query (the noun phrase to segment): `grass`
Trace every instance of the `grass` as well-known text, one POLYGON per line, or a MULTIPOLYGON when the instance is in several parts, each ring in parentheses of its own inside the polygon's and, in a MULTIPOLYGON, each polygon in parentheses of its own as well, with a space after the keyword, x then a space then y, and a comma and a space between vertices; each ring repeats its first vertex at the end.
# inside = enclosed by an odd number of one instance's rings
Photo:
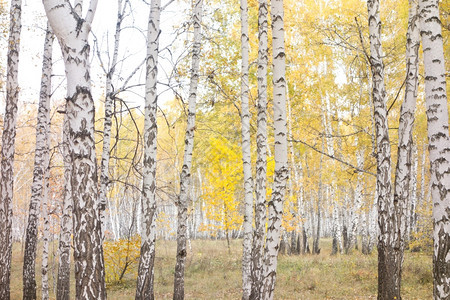
MULTIPOLYGON (((321 241, 321 255, 280 256, 279 259, 275 299, 376 299, 377 289, 377 262, 376 251, 371 255, 367 256, 355 251, 349 255, 342 255, 330 256, 331 244, 329 240, 325 239, 321 241)), ((230 254, 225 241, 196 240, 191 242, 186 263, 185 286, 186 299, 241 299, 241 240, 232 241, 230 254)), ((402 295, 404 299, 432 299, 432 269, 431 256, 426 254, 406 252, 403 270, 402 289, 402 295)), ((155 265, 155 299, 171 299, 173 288, 173 271, 175 263, 175 251, 176 245, 174 241, 157 241, 157 255, 155 265)), ((13 253, 11 292, 11 299, 22 299, 22 269, 23 259, 20 245, 15 245, 13 253)), ((129 275, 120 283, 108 284, 108 299, 134 299, 135 287, 135 279, 133 275, 129 275)), ((38 285, 38 300, 40 297, 40 254, 38 253, 37 279, 38 285)), ((49 271, 50 289, 53 285, 52 269, 49 271)), ((54 294, 51 290, 50 298, 55 299, 54 294)))

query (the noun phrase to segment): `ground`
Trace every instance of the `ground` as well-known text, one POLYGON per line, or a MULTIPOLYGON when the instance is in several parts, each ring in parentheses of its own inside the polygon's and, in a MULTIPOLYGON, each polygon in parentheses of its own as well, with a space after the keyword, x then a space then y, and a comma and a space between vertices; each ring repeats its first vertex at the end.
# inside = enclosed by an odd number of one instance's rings
MULTIPOLYGON (((377 262, 376 251, 368 256, 356 251, 349 255, 342 255, 330 256, 331 244, 329 240, 325 239, 321 241, 321 255, 280 256, 278 268, 275 299, 376 299, 377 287, 377 262)), ((242 240, 233 240, 229 253, 226 241, 197 240, 191 241, 187 259, 186 280, 185 290, 187 299, 241 299, 241 248, 242 240)), ((402 291, 403 299, 432 299, 432 260, 431 255, 423 253, 412 253, 407 251, 405 256, 402 291)), ((176 245, 174 241, 158 241, 155 271, 155 299, 172 299, 173 281, 173 271, 175 263, 175 251, 176 245)), ((22 299, 22 275, 23 253, 20 244, 15 244, 13 254, 11 293, 11 299, 22 299)), ((121 283, 108 283, 108 299, 134 299, 135 285, 135 274, 127 274, 121 283)), ((50 262, 49 278, 51 291, 50 295, 51 299, 55 298, 53 291, 53 281, 56 277, 57 268, 53 268, 55 261, 51 257, 50 262)), ((38 283, 38 299, 40 299, 40 262, 38 253, 37 279, 38 283)), ((56 243, 53 248, 56 254, 56 243)))

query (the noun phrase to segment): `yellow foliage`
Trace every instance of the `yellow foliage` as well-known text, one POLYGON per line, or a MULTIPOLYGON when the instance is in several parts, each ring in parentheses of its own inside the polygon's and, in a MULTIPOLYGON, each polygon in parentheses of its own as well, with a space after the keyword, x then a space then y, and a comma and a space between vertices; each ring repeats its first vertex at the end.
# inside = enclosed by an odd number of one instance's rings
POLYGON ((137 266, 139 262, 141 239, 139 236, 135 236, 130 239, 120 239, 116 241, 105 241, 103 245, 105 266, 105 279, 107 283, 114 283, 121 282, 124 276, 130 274, 137 277, 137 266))

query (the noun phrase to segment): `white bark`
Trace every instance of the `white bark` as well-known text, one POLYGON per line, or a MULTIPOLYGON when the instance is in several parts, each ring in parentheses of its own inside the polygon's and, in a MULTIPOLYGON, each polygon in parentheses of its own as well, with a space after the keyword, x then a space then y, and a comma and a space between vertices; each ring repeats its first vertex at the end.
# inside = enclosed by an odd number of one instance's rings
POLYGON ((431 195, 433 206, 434 232, 434 248, 433 265, 434 289, 433 293, 434 299, 450 299, 450 179, 450 146, 448 112, 448 107, 446 87, 446 73, 443 46, 443 42, 438 0, 419 0, 420 25, 423 49, 425 76, 425 92, 427 113, 428 137, 429 146, 431 195))
POLYGON ((418 82, 418 52, 420 44, 419 27, 419 20, 417 12, 417 1, 410 0, 409 5, 409 17, 407 34, 406 55, 406 72, 405 97, 401 107, 398 133, 399 135, 398 149, 394 188, 394 216, 393 229, 393 254, 395 258, 392 262, 394 266, 395 293, 400 297, 401 277, 401 272, 403 260, 403 255, 408 225, 408 220, 407 220, 410 195, 412 157, 414 114, 415 114, 418 82))
POLYGON ((72 168, 69 147, 69 126, 67 116, 65 113, 63 124, 63 139, 60 152, 61 151, 64 163, 64 188, 62 208, 61 225, 59 240, 59 245, 58 249, 59 255, 58 278, 57 283, 57 299, 64 300, 69 299, 70 295, 70 261, 71 239, 73 222, 72 221, 72 212, 73 204, 72 199, 71 180, 70 182, 72 168))
MULTIPOLYGON (((50 233, 50 223, 48 209, 48 201, 49 179, 49 171, 50 173, 49 164, 48 158, 46 162, 47 163, 45 171, 44 180, 44 186, 42 198, 42 207, 43 229, 43 240, 42 263, 41 267, 42 279, 41 277, 42 285, 42 300, 49 300, 49 293, 48 270, 49 247, 50 233)), ((47 142, 51 141, 48 138, 47 142)))
MULTIPOLYGON (((366 230, 365 226, 360 226, 360 216, 361 212, 360 212, 362 204, 363 180, 363 174, 358 173, 357 184, 355 189, 354 198, 354 204, 352 210, 352 216, 350 233, 349 248, 350 252, 357 243, 357 239, 358 229, 361 228, 363 232, 366 230)), ((364 169, 364 150, 365 149, 361 148, 357 150, 356 156, 357 162, 357 167, 360 169, 364 169)), ((358 149, 358 138, 355 138, 355 144, 358 149)))
POLYGON ((257 90, 258 94, 257 111, 257 131, 256 135, 257 155, 255 181, 255 229, 253 234, 252 255, 252 283, 250 299, 260 299, 263 282, 263 268, 264 242, 266 218, 266 192, 267 150, 268 146, 267 141, 267 77, 268 55, 268 4, 267 0, 259 0, 258 23, 258 39, 259 43, 257 65, 258 65, 257 76, 257 90))
POLYGON ((287 180, 289 173, 288 166, 287 143, 286 91, 286 75, 285 48, 284 25, 284 15, 283 0, 273 0, 271 13, 272 19, 273 72, 273 101, 274 123, 274 140, 275 144, 274 157, 275 161, 273 191, 271 199, 269 203, 268 223, 264 263, 264 276, 263 299, 273 299, 276 279, 277 263, 283 212, 283 205, 285 197, 287 180))
POLYGON ((396 259, 393 247, 394 224, 395 220, 394 215, 394 207, 392 199, 391 172, 391 149, 389 139, 386 103, 386 94, 384 80, 384 65, 382 60, 383 54, 381 43, 381 22, 379 14, 379 0, 368 0, 370 51, 370 62, 372 74, 372 95, 374 107, 374 116, 376 135, 377 178, 378 212, 378 222, 380 233, 378 240, 378 297, 381 299, 394 299, 394 297, 400 298, 395 271, 396 259))
POLYGON ((84 19, 80 14, 73 10, 69 1, 61 0, 43 0, 44 7, 51 26, 60 44, 64 60, 67 80, 67 105, 66 112, 69 123, 69 147, 72 160, 72 172, 71 177, 73 206, 75 275, 76 299, 106 299, 106 290, 104 278, 104 266, 101 227, 97 191, 97 168, 95 152, 94 121, 94 103, 91 92, 88 38, 97 4, 97 0, 91 0, 84 19))
POLYGON ((146 89, 145 106, 144 143, 143 176, 143 186, 141 206, 144 218, 142 226, 141 245, 141 252, 138 273, 136 293, 136 299, 154 299, 154 265, 155 255, 156 223, 156 172, 157 138, 157 85, 158 63, 158 55, 160 28, 160 18, 161 4, 160 0, 152 0, 148 24, 147 41, 146 89))
POLYGON ((114 44, 113 53, 110 65, 106 75, 105 100, 104 108, 105 112, 104 120, 102 153, 100 171, 99 201, 101 210, 100 214, 102 225, 102 234, 104 234, 105 228, 105 216, 104 211, 108 205, 108 201, 107 194, 109 182, 109 164, 110 158, 111 136, 112 119, 114 99, 112 82, 112 78, 115 74, 120 42, 120 35, 122 30, 121 26, 125 15, 125 5, 123 5, 123 0, 117 0, 117 18, 114 39, 114 44))
POLYGON ((188 114, 187 125, 185 135, 185 142, 184 157, 182 169, 180 176, 180 193, 178 197, 177 253, 176 258, 176 262, 174 278, 174 294, 173 298, 179 300, 184 299, 184 279, 185 263, 187 252, 186 245, 187 237, 187 224, 188 194, 190 182, 195 128, 196 104, 198 83, 199 79, 199 70, 201 43, 201 26, 203 10, 203 0, 193 0, 194 8, 193 17, 194 37, 192 55, 191 77, 190 81, 188 107, 188 114))
POLYGON ((0 299, 10 300, 10 279, 11 265, 12 243, 12 201, 14 188, 13 183, 14 176, 13 167, 15 148, 17 105, 19 94, 18 75, 21 23, 21 0, 11 0, 10 19, 8 46, 6 89, 6 105, 3 123, 3 129, 1 156, 0 201, 0 239, 0 278, 0 299))
POLYGON ((251 292, 251 255, 252 247, 253 215, 253 183, 251 163, 250 121, 251 117, 249 109, 249 57, 248 14, 248 7, 247 0, 241 0, 240 11, 241 9, 241 51, 242 55, 241 76, 241 95, 242 145, 243 162, 244 184, 244 204, 245 202, 244 227, 243 254, 242 261, 242 278, 243 294, 242 299, 245 300, 249 299, 251 292))
POLYGON ((49 134, 50 112, 51 79, 52 69, 52 48, 54 36, 49 26, 46 32, 44 47, 41 86, 38 109, 36 131, 36 143, 32 186, 31 187, 31 195, 27 228, 26 233, 25 248, 23 270, 23 299, 36 299, 36 290, 35 265, 37 246, 39 215, 40 204, 43 207, 47 191, 46 183, 49 178, 45 178, 48 174, 49 150, 49 142, 50 138, 49 134))

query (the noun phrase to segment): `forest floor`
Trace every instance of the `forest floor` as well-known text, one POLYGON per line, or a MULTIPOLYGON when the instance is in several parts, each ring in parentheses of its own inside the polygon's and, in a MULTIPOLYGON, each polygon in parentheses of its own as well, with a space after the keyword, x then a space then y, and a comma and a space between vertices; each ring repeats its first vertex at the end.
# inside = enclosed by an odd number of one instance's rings
MULTIPOLYGON (((376 250, 370 255, 362 255, 358 250, 348 255, 339 255, 331 256, 331 241, 324 238, 321 242, 321 253, 317 255, 299 255, 293 256, 281 255, 279 259, 276 288, 275 293, 275 299, 376 299, 377 289, 377 261, 376 250)), ((233 240, 229 251, 226 241, 195 240, 191 242, 186 262, 185 287, 186 299, 241 299, 241 240, 233 240)), ((407 251, 405 255, 402 280, 402 295, 404 300, 415 299, 432 299, 432 260, 431 255, 422 253, 412 253, 407 251)), ((155 271, 155 299, 171 299, 173 287, 173 271, 175 263, 176 241, 158 241, 155 271)), ((11 291, 11 299, 22 299, 22 275, 23 255, 20 244, 15 244, 13 252, 13 257, 11 291)), ((135 287, 135 274, 128 274, 120 283, 108 284, 108 299, 134 299, 135 287)), ((58 269, 53 267, 57 261, 50 259, 49 271, 50 289, 50 298, 54 300, 53 284, 58 269)), ((38 299, 40 299, 40 256, 38 252, 37 278, 38 290, 38 299)), ((52 249, 56 251, 55 244, 52 249)))

